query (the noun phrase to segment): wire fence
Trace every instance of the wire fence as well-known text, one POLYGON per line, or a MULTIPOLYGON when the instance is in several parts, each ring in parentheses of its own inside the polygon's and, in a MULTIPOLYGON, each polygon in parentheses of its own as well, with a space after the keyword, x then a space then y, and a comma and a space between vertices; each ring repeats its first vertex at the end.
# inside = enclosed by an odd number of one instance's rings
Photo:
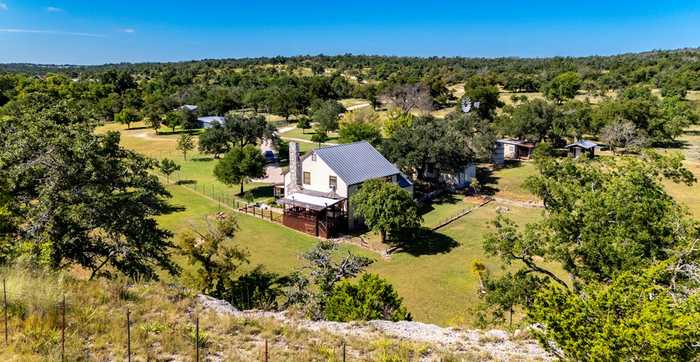
POLYGON ((186 188, 216 203, 218 207, 218 211, 230 210, 256 217, 270 222, 282 224, 283 217, 283 213, 281 209, 267 205, 263 205, 258 203, 244 201, 229 192, 219 190, 212 185, 193 183, 177 183, 176 181, 175 185, 186 188))
MULTIPOLYGON (((41 303, 44 307, 34 310, 25 310, 20 313, 21 318, 27 319, 30 315, 36 315, 43 319, 50 315, 57 319, 60 330, 60 337, 56 342, 60 344, 60 361, 69 360, 66 351, 66 346, 71 338, 79 341, 84 341, 84 335, 79 334, 75 329, 80 327, 80 317, 70 312, 76 304, 66 299, 65 294, 59 297, 43 296, 26 292, 9 292, 6 286, 6 279, 2 279, 2 294, 4 345, 8 347, 12 338, 17 339, 12 342, 29 343, 29 338, 37 337, 30 334, 23 333, 19 330, 14 331, 9 325, 9 313, 11 301, 25 301, 33 303, 41 303), (71 334, 66 332, 69 327, 73 329, 71 334)), ((137 343, 148 343, 132 337, 132 332, 149 324, 149 318, 138 318, 128 306, 122 309, 124 322, 121 333, 125 336, 124 346, 125 350, 124 360, 130 362, 134 360, 149 360, 148 356, 137 356, 134 352, 137 343)), ((208 342, 207 332, 200 322, 199 313, 195 311, 190 318, 194 327, 191 337, 191 352, 192 360, 197 362, 207 360, 209 353, 207 346, 208 342)), ((260 361, 269 362, 271 350, 269 340, 265 338, 258 347, 260 361)), ((338 358, 346 362, 346 345, 344 341, 340 346, 338 358)), ((14 310, 15 315, 19 312, 14 310)))

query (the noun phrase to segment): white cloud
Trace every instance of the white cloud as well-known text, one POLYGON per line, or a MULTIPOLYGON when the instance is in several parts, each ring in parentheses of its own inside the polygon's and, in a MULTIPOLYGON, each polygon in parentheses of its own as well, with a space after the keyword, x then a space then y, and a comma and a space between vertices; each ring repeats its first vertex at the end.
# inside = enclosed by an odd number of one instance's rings
POLYGON ((15 28, 0 28, 0 33, 18 33, 41 34, 60 35, 75 36, 90 37, 101 38, 105 38, 106 36, 102 34, 90 33, 65 31, 49 30, 25 29, 15 28))
POLYGON ((46 8, 46 12, 47 11, 51 13, 59 13, 65 11, 61 8, 55 7, 52 6, 50 6, 46 8))
POLYGON ((0 11, 6 11, 8 10, 8 6, 4 3, 0 3, 0 11))
POLYGON ((137 31, 133 28, 125 28, 120 30, 123 32, 126 33, 134 33, 137 31))

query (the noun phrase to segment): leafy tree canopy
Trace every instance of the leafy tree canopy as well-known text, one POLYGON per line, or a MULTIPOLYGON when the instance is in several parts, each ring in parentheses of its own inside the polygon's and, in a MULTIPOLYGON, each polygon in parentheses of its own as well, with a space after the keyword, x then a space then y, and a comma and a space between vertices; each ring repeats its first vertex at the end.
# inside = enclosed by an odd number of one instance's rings
POLYGON ((394 131, 392 135, 383 142, 382 147, 383 154, 391 161, 397 164, 402 171, 420 180, 429 180, 428 174, 438 176, 442 172, 460 172, 464 166, 476 158, 476 152, 469 147, 472 143, 470 138, 475 135, 475 129, 462 128, 458 122, 447 122, 443 120, 437 120, 431 117, 415 118, 410 127, 402 127, 394 131))
POLYGON ((374 274, 366 273, 357 282, 343 281, 336 285, 326 304, 325 317, 329 320, 345 322, 360 320, 368 321, 381 319, 394 321, 411 320, 411 316, 402 304, 402 300, 390 284, 385 280, 374 274))
POLYGON ((319 128, 326 132, 338 130, 339 115, 345 111, 345 109, 338 101, 330 100, 317 104, 311 115, 312 120, 317 123, 319 128))
POLYGON ((264 177, 265 173, 264 167, 266 162, 259 149, 251 144, 244 147, 233 147, 217 164, 214 169, 214 176, 221 182, 228 185, 236 184, 240 184, 240 195, 243 195, 243 186, 245 182, 251 178, 264 177))
POLYGON ((545 348, 565 359, 592 359, 691 360, 699 354, 692 341, 700 334, 700 293, 700 247, 700 226, 687 216, 687 211, 665 192, 662 179, 690 184, 696 180, 684 166, 680 155, 663 155, 645 151, 641 156, 597 161, 537 158, 540 175, 528 179, 527 186, 545 202, 545 219, 528 225, 521 231, 507 217, 499 216, 495 222, 496 230, 483 241, 487 253, 498 256, 508 265, 515 264, 521 268, 515 273, 486 282, 486 303, 497 305, 500 310, 512 310, 514 305, 524 306, 530 322, 542 326, 536 332, 545 348), (544 260, 560 264, 567 276, 544 267, 544 260))
POLYGON ((571 72, 565 72, 558 75, 545 85, 544 93, 547 98, 554 100, 559 103, 567 99, 573 99, 576 95, 581 87, 582 83, 580 75, 578 73, 569 71, 571 72))
POLYGON ((409 193, 396 184, 376 179, 364 182, 359 191, 352 195, 350 202, 353 206, 355 214, 362 217, 369 228, 380 233, 383 243, 387 235, 396 236, 419 227, 422 220, 418 213, 417 206, 409 193))
POLYGON ((91 125, 80 122, 56 122, 78 111, 74 110, 56 118, 54 112, 57 108, 52 107, 35 112, 30 112, 0 123, 0 176, 1 195, 5 194, 11 199, 10 210, 17 218, 18 233, 14 248, 53 268, 64 268, 75 264, 92 271, 92 275, 108 275, 118 272, 132 276, 156 277, 158 268, 175 274, 180 270, 170 259, 170 233, 158 227, 154 217, 170 212, 172 208, 166 202, 168 193, 151 172, 157 163, 119 146, 119 134, 94 135, 91 125))

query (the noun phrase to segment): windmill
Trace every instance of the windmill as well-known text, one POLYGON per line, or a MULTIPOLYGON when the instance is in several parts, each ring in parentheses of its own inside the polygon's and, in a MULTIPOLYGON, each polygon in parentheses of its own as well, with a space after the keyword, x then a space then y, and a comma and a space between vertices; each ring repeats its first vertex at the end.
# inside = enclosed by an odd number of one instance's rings
POLYGON ((470 98, 465 96, 466 97, 463 97, 461 104, 461 109, 463 113, 469 113, 472 107, 472 104, 470 98))

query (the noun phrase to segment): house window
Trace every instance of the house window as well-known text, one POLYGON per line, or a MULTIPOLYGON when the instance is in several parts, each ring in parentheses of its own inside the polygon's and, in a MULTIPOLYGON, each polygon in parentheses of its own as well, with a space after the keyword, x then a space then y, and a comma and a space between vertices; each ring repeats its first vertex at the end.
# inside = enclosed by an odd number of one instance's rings
POLYGON ((303 184, 308 185, 310 185, 311 181, 311 176, 310 172, 303 172, 303 184))
POLYGON ((337 189, 337 180, 336 176, 329 176, 329 185, 330 189, 335 190, 337 189))
POLYGON ((316 161, 316 155, 314 151, 311 155, 311 157, 312 161, 316 161))

